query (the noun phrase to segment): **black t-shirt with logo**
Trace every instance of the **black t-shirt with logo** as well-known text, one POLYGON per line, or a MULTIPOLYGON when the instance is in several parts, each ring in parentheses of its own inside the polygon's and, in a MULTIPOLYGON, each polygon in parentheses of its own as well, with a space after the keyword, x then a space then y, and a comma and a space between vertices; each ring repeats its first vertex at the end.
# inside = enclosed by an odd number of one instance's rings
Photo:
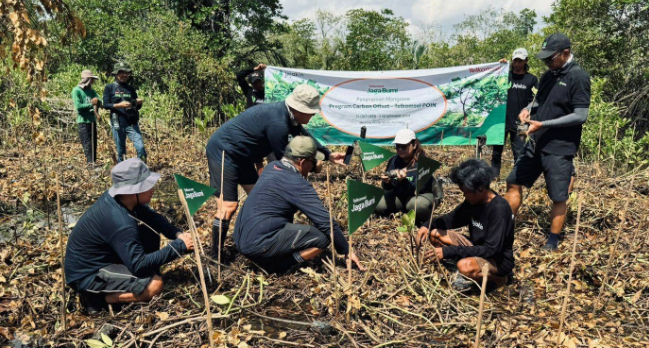
POLYGON ((507 130, 516 130, 519 120, 519 114, 528 104, 532 102, 534 95, 532 90, 532 86, 538 88, 538 79, 533 75, 529 73, 521 74, 516 74, 510 71, 509 78, 511 85, 508 91, 506 113, 506 126, 507 130))
MULTIPOLYGON (((555 72, 547 71, 541 78, 539 91, 537 95, 537 100, 539 104, 536 114, 531 117, 535 120, 540 121, 555 119, 573 113, 576 108, 588 108, 590 104, 591 91, 590 84, 590 79, 587 73, 574 62, 570 62, 564 67, 555 72)), ((536 151, 542 151, 548 154, 568 156, 573 156, 579 148, 582 130, 582 125, 575 125, 566 127, 544 128, 533 134, 533 138, 536 143, 536 151)))
POLYGON ((514 267, 513 243, 514 239, 514 216, 508 202, 495 192, 496 197, 486 204, 471 205, 466 200, 452 211, 432 221, 431 229, 437 229, 450 230, 468 226, 469 232, 469 239, 474 246, 443 246, 444 259, 451 258, 481 257, 485 259, 494 259, 498 270, 498 275, 508 275, 514 267))

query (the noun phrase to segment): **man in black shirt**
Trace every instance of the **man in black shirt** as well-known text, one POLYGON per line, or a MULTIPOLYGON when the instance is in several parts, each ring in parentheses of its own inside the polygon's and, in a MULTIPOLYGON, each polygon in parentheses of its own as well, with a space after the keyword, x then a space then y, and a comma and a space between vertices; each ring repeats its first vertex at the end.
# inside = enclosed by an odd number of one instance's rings
POLYGON ((523 156, 518 160, 507 179, 507 192, 505 196, 516 214, 522 202, 522 186, 531 187, 539 176, 543 172, 549 196, 553 203, 550 214, 551 220, 551 227, 548 241, 543 248, 547 250, 556 250, 565 221, 571 177, 574 171, 573 158, 579 147, 581 139, 582 125, 586 122, 590 103, 590 79, 586 72, 574 61, 570 41, 564 34, 557 33, 549 36, 544 42, 540 53, 535 56, 543 60, 549 69, 542 75, 535 103, 522 110, 519 116, 521 122, 529 123, 528 137, 523 156))
MULTIPOLYGON (((230 219, 238 207, 238 184, 249 194, 259 177, 258 173, 254 166, 271 153, 278 159, 282 158, 290 137, 309 134, 302 126, 308 123, 312 116, 320 110, 320 95, 314 87, 304 84, 297 86, 285 101, 274 103, 267 103, 248 109, 222 126, 212 135, 206 147, 210 177, 210 185, 218 190, 214 194, 218 197, 223 191, 223 202, 217 199, 218 210, 213 225, 212 233, 213 241, 212 256, 218 255, 219 235, 222 249, 228 231, 230 219), (221 162, 224 161, 223 178, 221 178, 221 162), (220 187, 223 180, 223 188, 220 187)), ((343 165, 344 153, 332 153, 318 143, 318 151, 324 153, 325 159, 343 165)), ((223 254, 221 258, 227 260, 232 256, 223 254)))
POLYGON ((101 310, 108 303, 116 303, 149 301, 162 291, 163 283, 159 270, 162 265, 172 261, 184 253, 193 249, 193 242, 191 236, 172 225, 163 217, 152 210, 148 206, 154 191, 153 187, 161 175, 152 173, 140 159, 131 158, 116 165, 111 171, 113 186, 103 194, 84 214, 73 229, 69 237, 66 250, 65 271, 67 284, 80 293, 82 301, 89 314, 94 314, 101 310), (159 232, 167 238, 173 241, 160 250, 160 237, 159 232))
MULTIPOLYGON (((509 136, 514 159, 514 163, 519 158, 523 148, 524 140, 519 136, 517 136, 517 128, 519 124, 519 120, 518 116, 521 110, 533 101, 534 95, 533 88, 538 88, 538 81, 536 77, 528 72, 529 68, 528 63, 528 52, 523 48, 518 48, 513 52, 511 68, 509 75, 509 81, 511 85, 508 91, 506 114, 506 125, 504 142, 509 136)), ((504 145, 494 145, 493 150, 491 164, 496 172, 496 177, 500 176, 502 157, 504 146, 504 145)), ((502 59, 500 63, 507 63, 506 59, 502 59)))
MULTIPOLYGON (((324 154, 318 151, 315 140, 307 136, 295 136, 288 145, 281 160, 269 163, 249 195, 238 216, 233 237, 238 250, 267 271, 282 273, 299 263, 313 258, 325 251, 331 244, 330 237, 331 226, 329 213, 324 207, 316 191, 306 178, 318 161, 324 159, 324 154), (293 224, 294 215, 298 210, 308 217, 314 226, 293 224)), ((338 224, 333 221, 334 245, 338 254, 347 255, 363 271, 359 261, 354 253, 349 254, 349 246, 338 224)))
MULTIPOLYGON (((420 245, 428 236, 435 249, 427 253, 427 257, 436 257, 440 259, 459 259, 457 265, 459 273, 466 277, 476 280, 482 280, 482 267, 487 264, 489 268, 488 280, 495 286, 505 285, 514 265, 513 243, 514 239, 514 216, 507 201, 489 188, 495 173, 487 163, 480 160, 473 159, 463 162, 452 170, 450 177, 453 183, 457 184, 464 195, 465 200, 451 212, 430 222, 431 229, 427 229, 428 223, 419 229, 416 242, 420 245), (469 237, 450 230, 466 226, 469 230, 469 237)), ((472 283, 458 275, 452 286, 458 290, 466 289, 472 283)))
POLYGON ((239 71, 236 75, 237 81, 246 99, 246 109, 256 105, 264 103, 265 96, 264 83, 264 71, 266 68, 266 64, 260 64, 252 69, 246 69, 239 71))

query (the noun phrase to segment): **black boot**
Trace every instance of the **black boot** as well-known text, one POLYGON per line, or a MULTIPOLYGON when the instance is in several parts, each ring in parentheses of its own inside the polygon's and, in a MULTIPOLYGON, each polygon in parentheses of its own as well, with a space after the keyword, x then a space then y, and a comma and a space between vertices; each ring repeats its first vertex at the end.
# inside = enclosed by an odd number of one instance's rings
POLYGON ((107 303, 105 299, 105 295, 101 294, 95 294, 84 292, 79 292, 80 301, 86 312, 88 316, 94 317, 99 316, 103 310, 107 309, 107 303))
POLYGON ((215 219, 212 228, 212 249, 210 253, 210 256, 213 260, 218 261, 218 255, 219 247, 221 250, 221 257, 220 259, 221 263, 225 264, 230 262, 234 259, 235 255, 224 247, 226 237, 228 232, 229 226, 229 220, 223 220, 215 219), (220 246, 219 243, 219 229, 221 238, 220 239, 220 246))

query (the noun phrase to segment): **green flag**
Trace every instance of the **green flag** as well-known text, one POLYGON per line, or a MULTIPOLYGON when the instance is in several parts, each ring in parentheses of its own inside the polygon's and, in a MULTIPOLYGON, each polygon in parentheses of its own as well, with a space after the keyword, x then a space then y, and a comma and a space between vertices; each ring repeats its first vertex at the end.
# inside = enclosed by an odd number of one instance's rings
POLYGON ((360 147, 361 151, 361 158, 364 170, 368 171, 378 166, 382 163, 386 161, 395 154, 390 151, 380 147, 372 144, 359 141, 358 143, 360 147))
POLYGON ((179 188, 183 191, 191 216, 216 192, 216 189, 199 183, 177 174, 173 174, 179 188))
POLYGON ((441 165, 441 163, 432 159, 423 156, 418 159, 417 165, 417 193, 422 188, 423 188, 426 183, 432 175, 441 165))
POLYGON ((361 226, 372 214, 375 208, 378 204, 384 193, 383 189, 367 184, 361 182, 348 179, 347 181, 348 211, 348 227, 350 235, 361 226))

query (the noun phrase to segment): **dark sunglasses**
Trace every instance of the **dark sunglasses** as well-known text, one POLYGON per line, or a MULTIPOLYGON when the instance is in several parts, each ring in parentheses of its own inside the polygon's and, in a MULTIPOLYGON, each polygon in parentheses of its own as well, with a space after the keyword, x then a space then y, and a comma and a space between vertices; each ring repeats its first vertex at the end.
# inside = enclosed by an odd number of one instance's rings
POLYGON ((409 144, 395 144, 396 149, 399 150, 403 150, 408 148, 411 144, 412 143, 407 143, 409 144))
POLYGON ((544 59, 543 61, 547 64, 549 64, 553 61, 560 55, 561 55, 561 52, 558 52, 554 55, 544 59))

